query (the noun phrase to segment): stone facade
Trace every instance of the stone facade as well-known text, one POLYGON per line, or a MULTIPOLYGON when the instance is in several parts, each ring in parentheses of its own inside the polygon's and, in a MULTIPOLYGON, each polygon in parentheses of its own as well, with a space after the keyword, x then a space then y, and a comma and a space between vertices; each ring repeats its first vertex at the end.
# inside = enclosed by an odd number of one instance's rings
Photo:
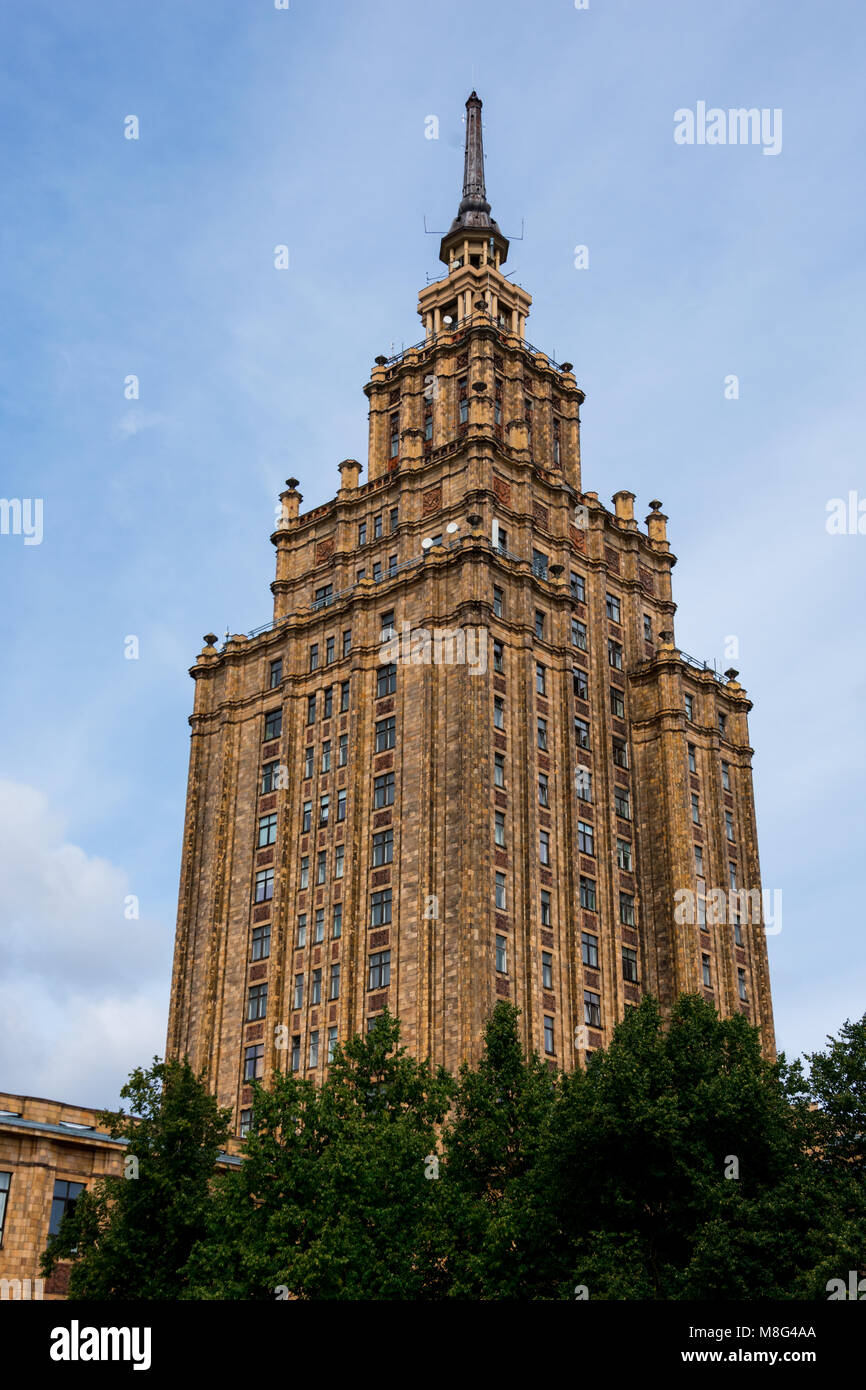
POLYGON ((571 369, 529 345, 524 332, 532 300, 501 271, 509 249, 479 192, 480 101, 466 129, 470 191, 441 249, 448 273, 419 295, 424 341, 392 358, 378 357, 369 384, 368 482, 356 460, 344 460, 334 500, 303 514, 296 479, 288 480, 277 530, 273 621, 264 632, 207 640, 192 670, 196 690, 167 1053, 205 1069, 221 1103, 234 1105, 241 1130, 251 1100, 250 1077, 290 1068, 321 1081, 332 1041, 365 1029, 385 1006, 398 1016, 410 1051, 451 1067, 478 1057, 484 1023, 497 998, 518 1004, 525 1043, 567 1069, 607 1041, 625 1009, 652 991, 667 1009, 680 990, 702 991, 725 1014, 741 1012, 759 1026, 766 1054, 775 1051, 765 938, 759 912, 705 913, 713 889, 760 890, 747 718, 750 704, 733 671, 722 677, 676 650, 667 519, 654 501, 643 531, 634 517, 634 494, 620 490, 609 510, 581 483, 580 410, 584 397, 571 369), (695 920, 680 920, 683 894, 695 920))

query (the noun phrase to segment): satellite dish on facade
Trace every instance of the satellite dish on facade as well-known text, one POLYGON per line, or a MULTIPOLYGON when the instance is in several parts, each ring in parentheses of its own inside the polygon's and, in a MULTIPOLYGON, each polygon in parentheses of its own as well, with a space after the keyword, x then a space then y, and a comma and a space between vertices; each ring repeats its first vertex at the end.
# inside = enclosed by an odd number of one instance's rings
POLYGON ((431 548, 433 543, 431 538, 428 537, 423 539, 421 543, 422 547, 425 551, 431 548))

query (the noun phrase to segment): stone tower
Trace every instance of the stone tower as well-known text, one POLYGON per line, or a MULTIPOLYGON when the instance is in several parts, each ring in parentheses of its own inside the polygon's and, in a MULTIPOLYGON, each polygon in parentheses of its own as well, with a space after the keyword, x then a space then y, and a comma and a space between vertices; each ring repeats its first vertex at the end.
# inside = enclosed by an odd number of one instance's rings
POLYGON ((424 340, 392 357, 377 356, 370 380, 367 482, 358 460, 344 459, 334 500, 303 514, 297 479, 288 479, 277 529, 273 621, 265 630, 230 637, 220 649, 211 633, 192 670, 196 690, 167 1053, 205 1067, 221 1103, 234 1105, 242 1133, 251 1099, 249 1080, 279 1066, 321 1080, 334 1042, 367 1028, 387 1004, 412 1052, 452 1067, 477 1056, 484 1022, 498 998, 518 1004, 525 1043, 568 1069, 605 1044, 625 1010, 651 991, 667 1010, 679 991, 700 991, 724 1014, 741 1012, 758 1025, 768 1056, 774 1044, 747 727, 750 703, 733 670, 723 677, 676 648, 667 519, 654 500, 642 531, 629 490, 615 492, 612 512, 582 487, 579 430, 583 395, 569 362, 557 363, 525 338, 531 297, 502 273, 509 249, 486 200, 480 98, 467 99, 463 199, 439 252, 447 271, 418 296, 424 340))

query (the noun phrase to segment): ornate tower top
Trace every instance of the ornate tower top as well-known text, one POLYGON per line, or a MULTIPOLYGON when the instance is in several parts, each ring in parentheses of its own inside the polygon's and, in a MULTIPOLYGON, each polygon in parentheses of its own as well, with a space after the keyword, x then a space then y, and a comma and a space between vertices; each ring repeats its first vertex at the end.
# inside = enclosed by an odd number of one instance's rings
POLYGON ((439 257, 446 265, 450 265, 455 249, 463 245, 468 233, 477 237, 480 233, 489 242, 491 253, 499 251, 497 264, 505 263, 509 242, 501 233, 497 223, 490 216, 491 207, 486 198, 482 128, 482 101, 473 90, 466 102, 466 124, 463 193, 457 216, 448 232, 441 240, 439 257))

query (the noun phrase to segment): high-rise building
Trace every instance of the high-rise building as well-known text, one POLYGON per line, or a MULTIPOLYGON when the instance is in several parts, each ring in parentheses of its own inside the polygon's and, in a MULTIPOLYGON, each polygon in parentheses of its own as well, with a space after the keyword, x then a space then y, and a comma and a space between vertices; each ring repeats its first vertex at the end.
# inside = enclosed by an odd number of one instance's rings
POLYGON ((250 1081, 278 1067, 322 1080, 334 1042, 368 1028, 385 1007, 399 1017, 408 1049, 452 1068, 478 1056, 484 1022, 499 998, 519 1005, 525 1042, 563 1068, 579 1065, 647 991, 667 1009, 680 991, 693 991, 758 1025, 769 1056, 774 1044, 747 727, 749 701, 733 669, 722 676, 676 648, 667 519, 655 500, 641 530, 630 491, 615 492, 612 512, 581 484, 580 409, 585 399, 569 362, 558 363, 526 340, 531 297, 502 272, 510 248, 486 201, 480 99, 467 99, 464 198, 439 251, 446 273, 419 293, 423 340, 393 357, 377 356, 370 380, 367 482, 358 461, 345 459, 334 499, 303 514, 297 479, 288 479, 277 529, 273 621, 263 630, 206 643, 193 668, 195 697, 168 1049, 205 1069, 221 1102, 235 1105, 242 1133, 251 1101, 250 1081))

